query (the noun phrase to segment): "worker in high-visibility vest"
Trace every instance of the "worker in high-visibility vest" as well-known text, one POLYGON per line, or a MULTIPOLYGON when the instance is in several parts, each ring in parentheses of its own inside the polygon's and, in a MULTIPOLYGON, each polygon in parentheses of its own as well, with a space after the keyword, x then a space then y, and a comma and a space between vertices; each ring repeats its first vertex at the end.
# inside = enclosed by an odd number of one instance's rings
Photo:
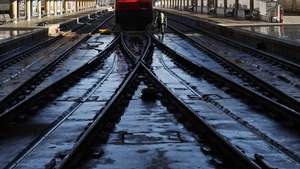
POLYGON ((160 31, 163 36, 164 34, 165 30, 167 26, 167 19, 166 15, 162 12, 158 12, 158 14, 156 18, 155 23, 156 23, 158 28, 160 31))

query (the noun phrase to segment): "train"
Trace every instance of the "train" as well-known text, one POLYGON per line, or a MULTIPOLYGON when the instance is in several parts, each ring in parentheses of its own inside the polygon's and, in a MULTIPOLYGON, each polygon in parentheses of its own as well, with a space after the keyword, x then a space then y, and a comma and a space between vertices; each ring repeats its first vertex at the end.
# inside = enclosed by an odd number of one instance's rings
POLYGON ((144 28, 148 25, 152 23, 153 15, 153 4, 152 0, 116 0, 115 7, 115 18, 116 24, 120 25, 123 28, 130 28, 128 29, 135 28, 144 28))

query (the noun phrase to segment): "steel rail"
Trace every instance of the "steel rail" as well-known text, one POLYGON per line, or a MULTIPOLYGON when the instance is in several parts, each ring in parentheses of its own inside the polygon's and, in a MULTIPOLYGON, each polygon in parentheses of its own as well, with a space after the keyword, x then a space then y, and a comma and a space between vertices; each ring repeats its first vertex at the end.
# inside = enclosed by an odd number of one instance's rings
POLYGON ((144 70, 148 76, 147 77, 152 79, 159 87, 164 92, 164 96, 170 98, 174 104, 175 105, 181 108, 180 109, 179 111, 186 112, 185 117, 189 119, 192 123, 193 128, 195 128, 198 132, 203 134, 209 140, 209 144, 214 145, 212 146, 216 149, 212 151, 217 151, 217 152, 222 154, 222 158, 224 158, 227 162, 231 161, 235 167, 239 168, 250 169, 260 169, 261 167, 257 165, 254 161, 250 159, 244 154, 236 147, 234 146, 222 136, 218 133, 201 117, 191 109, 184 103, 167 87, 159 80, 157 78, 149 69, 145 64, 141 64, 144 70))
MULTIPOLYGON (((0 105, 0 121, 1 121, 3 117, 7 115, 7 109, 11 109, 11 107, 15 107, 15 105, 14 105, 10 107, 11 102, 19 96, 22 92, 24 90, 31 84, 35 82, 36 80, 37 79, 47 72, 61 61, 74 49, 80 44, 84 41, 91 37, 91 34, 86 34, 84 38, 70 48, 53 61, 47 65, 41 70, 27 80, 22 83, 19 87, 12 92, 7 95, 6 97, 1 100, 0 105)), ((108 17, 100 24, 94 29, 90 32, 92 33, 97 31, 99 27, 103 26, 105 23, 113 18, 113 15, 112 15, 108 17)))
POLYGON ((205 51, 218 59, 222 62, 229 66, 241 74, 246 77, 251 81, 252 81, 256 84, 261 88, 274 96, 278 99, 280 99, 282 103, 298 112, 300 112, 300 102, 294 98, 288 95, 282 91, 272 86, 272 85, 265 81, 261 79, 256 77, 256 76, 245 70, 228 59, 222 56, 208 48, 193 39, 192 39, 172 26, 168 27, 180 35, 179 36, 183 37, 191 42, 195 47, 205 51))
POLYGON ((133 62, 138 63, 142 60, 144 60, 144 59, 149 53, 147 52, 150 52, 150 48, 152 45, 152 40, 151 36, 147 36, 148 40, 147 41, 146 47, 143 52, 143 55, 141 56, 136 56, 129 48, 126 44, 124 37, 125 36, 124 33, 121 33, 121 49, 125 50, 125 52, 129 54, 130 55, 128 55, 133 62))
MULTIPOLYGON (((164 93, 168 95, 175 103, 175 105, 179 106, 183 111, 183 112, 187 112, 186 117, 192 121, 193 123, 193 127, 194 127, 201 133, 205 133, 205 134, 214 145, 214 146, 218 147, 217 149, 222 151, 222 156, 228 158, 225 160, 231 161, 235 161, 236 167, 240 168, 251 169, 249 168, 258 169, 260 168, 255 162, 250 159, 237 148, 227 141, 224 137, 219 134, 201 117, 191 109, 184 103, 166 86, 159 80, 157 78, 150 69, 146 66, 145 62, 147 58, 145 57, 150 56, 146 54, 141 57, 138 63, 141 63, 141 66, 146 74, 149 75, 145 77, 147 77, 157 84, 158 88, 164 91, 164 93)), ((126 45, 127 44, 123 43, 122 44, 126 50, 128 55, 132 58, 137 58, 137 56, 133 55, 133 54, 126 45)))
MULTIPOLYGON (((105 74, 104 76, 99 79, 99 81, 86 91, 80 99, 80 102, 77 102, 72 105, 72 108, 67 111, 67 113, 63 113, 62 117, 60 117, 52 123, 49 127, 49 129, 44 132, 30 143, 31 144, 25 148, 22 152, 18 154, 16 158, 4 168, 11 169, 15 168, 21 161, 25 159, 27 155, 34 151, 34 149, 52 133, 63 123, 77 110, 81 107, 84 102, 88 100, 88 99, 109 77, 112 73, 116 66, 117 60, 116 56, 115 55, 112 66, 109 69, 105 74)), ((112 49, 108 49, 106 50, 110 50, 112 49)))
MULTIPOLYGON (((154 81, 159 85, 161 85, 161 89, 163 89, 183 108, 183 110, 188 112, 187 118, 194 120, 194 123, 197 124, 195 127, 204 131, 210 135, 220 150, 224 150, 223 151, 228 159, 234 159, 234 161, 238 163, 240 168, 248 168, 259 169, 261 168, 251 160, 244 155, 235 147, 230 144, 222 137, 217 133, 202 119, 198 116, 191 110, 182 102, 176 98, 176 96, 172 94, 170 90, 164 86, 146 66, 145 67, 144 61, 149 54, 149 47, 142 56, 138 57, 134 55, 130 55, 133 53, 126 53, 129 57, 139 61, 136 65, 134 69, 126 80, 121 87, 105 107, 100 112, 96 119, 82 136, 74 147, 69 154, 63 160, 57 168, 59 169, 74 168, 78 163, 82 157, 80 157, 87 148, 91 143, 93 138, 97 132, 97 129, 104 126, 105 119, 107 118, 114 109, 115 105, 119 102, 125 102, 120 96, 127 93, 126 89, 129 85, 135 78, 138 75, 139 71, 144 72, 148 75, 147 78, 150 78, 154 81), (143 60, 139 60, 142 58, 143 60)), ((128 49, 125 45, 124 49, 126 50, 128 49)))
POLYGON ((111 51, 119 44, 120 38, 118 35, 107 47, 96 56, 86 63, 67 75, 63 77, 62 77, 55 82, 46 87, 40 91, 19 102, 15 105, 6 109, 0 115, 0 123, 7 122, 8 120, 13 118, 22 112, 26 107, 35 105, 38 100, 49 93, 49 91, 55 90, 57 89, 64 84, 69 81, 74 77, 83 73, 86 71, 91 69, 96 66, 102 61, 103 57, 104 57, 108 56, 111 51))
POLYGON ((272 110, 272 116, 277 116, 279 120, 280 119, 282 123, 286 124, 287 122, 290 125, 297 126, 295 127, 300 128, 300 113, 267 97, 249 88, 247 88, 231 80, 226 78, 219 74, 214 71, 210 70, 205 67, 201 65, 196 64, 191 61, 184 56, 179 54, 165 45, 159 41, 154 37, 152 37, 153 41, 159 48, 168 53, 174 58, 178 60, 181 63, 192 68, 192 70, 194 70, 198 72, 203 72, 208 75, 212 77, 216 80, 223 83, 223 84, 228 86, 233 90, 238 92, 250 98, 251 98, 259 104, 266 107, 268 109, 272 110))
MULTIPOLYGON (((110 114, 110 112, 113 112, 120 102, 124 102, 124 100, 122 100, 122 96, 126 94, 128 91, 130 86, 134 81, 136 76, 140 73, 141 69, 142 62, 141 62, 140 58, 145 58, 149 53, 151 44, 153 43, 148 43, 143 55, 138 58, 135 56, 129 58, 131 58, 133 62, 137 60, 140 60, 139 62, 134 62, 136 63, 133 70, 131 72, 113 96, 102 110, 100 110, 95 120, 82 135, 79 140, 72 149, 71 151, 56 168, 59 169, 72 168, 76 168, 76 166, 83 153, 91 143, 97 132, 97 129, 101 128, 104 123, 110 114)), ((128 47, 121 47, 125 50, 128 47)), ((121 43, 122 45, 125 43, 121 43)))
MULTIPOLYGON (((26 55, 29 55, 37 50, 50 44, 64 37, 61 34, 57 36, 56 37, 45 40, 41 42, 40 42, 32 47, 24 49, 24 50, 16 52, 17 53, 10 54, 6 54, 0 55, 0 69, 3 68, 5 68, 7 64, 9 64, 15 60, 19 60, 23 57, 26 57, 26 55), (4 56, 6 55, 11 55, 9 56, 4 56)), ((73 29, 71 30, 74 31, 75 31, 86 25, 88 23, 95 21, 95 18, 92 19, 88 21, 88 22, 81 25, 80 26, 73 29)))
POLYGON ((290 150, 277 141, 270 137, 266 134, 262 132, 257 128, 253 125, 249 124, 248 122, 236 115, 230 110, 224 107, 219 103, 215 101, 214 100, 213 98, 209 98, 209 95, 206 99, 204 94, 196 89, 195 89, 186 81, 169 68, 162 57, 161 55, 159 59, 159 60, 162 65, 163 65, 164 69, 174 77, 179 80, 181 84, 187 88, 194 94, 201 99, 206 101, 208 103, 213 107, 220 109, 221 106, 223 110, 221 110, 223 113, 232 118, 243 126, 247 128, 253 133, 258 136, 269 144, 277 148, 285 154, 293 159, 298 162, 300 162, 300 158, 296 153, 291 150, 290 150), (228 112, 230 112, 232 113, 228 113, 228 112))
POLYGON ((8 66, 6 65, 9 64, 13 61, 19 59, 23 58, 21 57, 26 57, 26 55, 29 55, 37 50, 50 44, 62 38, 64 36, 60 35, 53 38, 48 39, 41 42, 40 42, 32 47, 26 49, 16 53, 10 54, 6 54, 11 56, 7 56, 1 55, 0 58, 1 56, 0 65, 0 69, 3 69, 8 66))
MULTIPOLYGON (((262 50, 256 49, 243 43, 237 41, 232 39, 227 38, 223 36, 215 34, 211 32, 200 28, 196 28, 192 26, 182 22, 179 23, 191 29, 199 31, 199 32, 204 33, 208 35, 214 39, 221 41, 233 47, 235 47, 243 49, 243 50, 248 52, 252 52, 258 55, 275 62, 278 64, 286 66, 288 69, 299 75, 300 73, 300 65, 291 61, 281 58, 280 57, 270 53, 266 52, 265 52, 262 50)), ((169 19, 171 20, 178 23, 179 22, 173 19, 169 19)), ((172 29, 169 24, 168 27, 170 27, 172 29)))

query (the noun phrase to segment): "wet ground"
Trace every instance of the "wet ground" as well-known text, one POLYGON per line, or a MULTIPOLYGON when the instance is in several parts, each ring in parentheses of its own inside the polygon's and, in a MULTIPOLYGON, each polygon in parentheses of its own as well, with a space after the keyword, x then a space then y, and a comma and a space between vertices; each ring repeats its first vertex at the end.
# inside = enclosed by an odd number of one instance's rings
POLYGON ((154 53, 152 66, 157 77, 173 91, 178 97, 195 111, 212 126, 218 132, 230 141, 234 145, 236 146, 250 158, 254 158, 255 154, 261 154, 268 163, 275 166, 280 166, 280 168, 296 168, 300 166, 290 157, 276 148, 276 146, 270 146, 264 134, 265 133, 273 139, 288 147, 291 151, 295 151, 297 153, 298 144, 293 141, 299 140, 299 136, 295 133, 291 132, 291 136, 287 136, 287 131, 277 125, 278 123, 259 112, 241 102, 232 96, 228 95, 205 80, 200 78, 196 78, 192 77, 184 71, 176 66, 166 55, 155 49, 154 53), (205 101, 206 97, 211 99, 213 103, 205 101), (241 117, 247 121, 240 121, 241 117), (279 127, 283 130, 278 130, 279 127), (253 127, 254 124, 257 128, 253 127), (296 144, 290 144, 294 142, 296 144))
MULTIPOLYGON (((51 126, 65 116, 68 109, 74 105, 79 98, 91 87, 91 85, 105 74, 112 64, 113 60, 112 57, 105 60, 103 65, 99 65, 99 70, 89 77, 85 82, 84 87, 81 85, 76 86, 66 91, 66 93, 70 93, 62 96, 65 99, 59 99, 49 103, 45 107, 38 110, 39 106, 35 106, 35 107, 24 112, 34 112, 31 117, 23 123, 16 124, 13 122, 7 127, 0 129, 4 131, 9 130, 11 133, 1 132, 0 138, 7 138, 0 141, 0 158, 2 162, 0 167, 8 164, 17 154, 22 152, 32 141, 38 138, 38 134, 40 134, 51 128, 51 126), (72 94, 76 94, 76 98, 72 94), (91 77, 95 75, 95 78, 91 77), (22 130, 18 129, 22 127, 22 130)), ((66 76, 88 62, 93 59, 114 39, 114 35, 105 35, 95 34, 88 40, 77 47, 55 70, 52 75, 48 76, 41 84, 37 86, 35 90, 27 97, 31 97, 50 85, 55 82, 66 76)))
POLYGON ((16 30, 18 29, 5 29, 1 28, 0 31, 0 44, 2 40, 8 39, 21 35, 27 33, 29 33, 33 30, 28 29, 22 30, 23 29, 16 30))
POLYGON ((42 49, 31 54, 24 58, 20 61, 15 64, 10 64, 7 68, 0 71, 1 78, 0 79, 0 83, 1 87, 0 92, 0 99, 3 99, 29 79, 35 75, 41 70, 46 67, 52 62, 53 62, 65 53, 72 49, 74 45, 78 43, 86 37, 86 35, 80 35, 72 33, 68 36, 66 36, 52 43, 46 48, 42 49))
POLYGON ((245 27, 241 27, 242 30, 246 30, 249 31, 263 34, 286 40, 294 41, 298 43, 300 43, 300 25, 282 25, 280 26, 255 26, 245 27))
MULTIPOLYGON (((231 46, 208 37, 197 33, 190 33, 186 35, 194 40, 200 44, 215 52, 224 58, 236 65, 249 72, 259 79, 263 80, 263 81, 296 100, 300 100, 300 80, 297 75, 291 72, 286 70, 279 66, 271 63, 263 59, 256 56, 253 56, 245 52, 236 49, 231 46), (289 86, 288 88, 285 86, 289 86)), ((186 40, 173 33, 169 33, 165 35, 163 42, 177 52, 184 56, 201 63, 201 65, 205 66, 211 70, 220 73, 225 73, 224 76, 234 80, 240 84, 242 84, 240 78, 236 78, 232 73, 222 66, 212 57, 207 53, 202 50, 199 50, 186 40)))
POLYGON ((78 82, 67 90, 61 95, 46 105, 42 106, 36 110, 29 109, 25 111, 33 115, 23 123, 12 124, 6 131, 9 129, 11 133, 3 132, 2 138, 7 138, 0 143, 0 148, 1 154, 0 158, 2 162, 0 166, 4 166, 13 160, 16 162, 16 168, 23 168, 42 169, 46 166, 51 166, 57 160, 59 161, 66 151, 72 148, 81 134, 93 120, 97 114, 105 104, 111 97, 122 82, 126 75, 128 70, 128 66, 119 51, 116 52, 106 59, 104 63, 98 66, 97 70, 91 73, 89 73, 78 82), (35 132, 27 132, 27 128, 35 128, 35 132), (24 128, 23 134, 21 136, 18 128, 24 128), (17 155, 22 155, 18 157, 17 155))
POLYGON ((94 152, 103 152, 103 155, 99 158, 90 159, 90 160, 79 168, 86 169, 90 168, 95 169, 117 169, 121 168, 140 169, 144 168, 151 169, 166 169, 170 168, 174 169, 195 168, 216 168, 211 161, 212 157, 209 155, 205 155, 201 150, 201 144, 199 144, 194 135, 185 129, 183 125, 177 121, 173 114, 166 109, 159 100, 149 101, 143 101, 141 98, 141 90, 147 86, 142 83, 138 88, 120 120, 111 134, 107 143, 94 148, 94 152))

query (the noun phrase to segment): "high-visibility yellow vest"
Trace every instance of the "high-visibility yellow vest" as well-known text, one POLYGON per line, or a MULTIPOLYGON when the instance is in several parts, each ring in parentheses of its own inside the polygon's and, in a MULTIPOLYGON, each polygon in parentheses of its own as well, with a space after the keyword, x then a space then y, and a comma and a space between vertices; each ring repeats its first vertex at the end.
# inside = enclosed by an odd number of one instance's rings
POLYGON ((160 20, 161 24, 164 24, 165 22, 165 14, 164 13, 160 13, 160 20))

